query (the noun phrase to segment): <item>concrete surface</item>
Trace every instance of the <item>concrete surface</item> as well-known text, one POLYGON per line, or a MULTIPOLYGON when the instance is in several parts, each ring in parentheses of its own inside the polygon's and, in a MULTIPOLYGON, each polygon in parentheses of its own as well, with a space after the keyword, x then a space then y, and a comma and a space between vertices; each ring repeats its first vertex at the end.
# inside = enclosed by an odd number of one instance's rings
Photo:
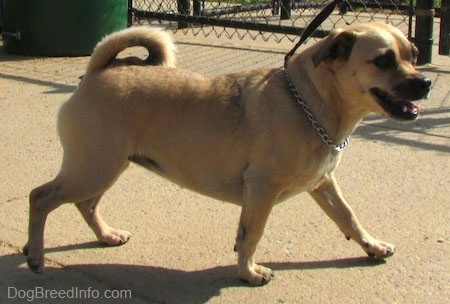
MULTIPOLYGON (((448 303, 450 299, 450 115, 450 57, 434 56, 433 63, 419 68, 434 81, 431 99, 422 102, 422 114, 418 121, 408 125, 398 125, 378 116, 371 116, 365 119, 352 137, 350 148, 344 154, 337 176, 345 195, 367 229, 375 236, 395 244, 397 253, 385 261, 375 261, 366 257, 363 251, 353 242, 348 242, 335 226, 307 195, 301 194, 278 206, 273 211, 257 252, 257 261, 274 269, 276 276, 267 286, 256 288, 250 287, 236 279, 236 255, 232 250, 240 212, 238 207, 204 197, 180 188, 132 165, 105 196, 101 205, 105 219, 113 226, 131 231, 134 236, 128 244, 118 247, 105 247, 96 243, 93 235, 74 206, 64 205, 49 216, 46 228, 46 272, 37 276, 26 269, 25 260, 20 251, 27 238, 28 194, 31 189, 51 179, 57 173, 62 155, 55 128, 56 111, 75 88, 89 58, 34 58, 9 55, 0 50, 0 303, 7 303, 100 303, 392 303, 448 303), (106 299, 112 295, 123 299, 106 299)), ((275 45, 258 42, 183 36, 177 33, 179 66, 204 73, 223 73, 259 67, 282 67, 285 52, 293 46, 289 41, 275 45)))

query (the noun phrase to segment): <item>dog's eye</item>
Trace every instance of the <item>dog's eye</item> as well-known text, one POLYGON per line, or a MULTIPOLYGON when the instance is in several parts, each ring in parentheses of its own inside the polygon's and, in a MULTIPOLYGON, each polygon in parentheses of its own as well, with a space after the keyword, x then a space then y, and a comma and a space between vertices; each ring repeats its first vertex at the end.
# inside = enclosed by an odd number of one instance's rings
POLYGON ((392 51, 390 51, 385 54, 378 56, 373 62, 375 66, 381 69, 389 69, 395 67, 396 64, 395 55, 392 51))

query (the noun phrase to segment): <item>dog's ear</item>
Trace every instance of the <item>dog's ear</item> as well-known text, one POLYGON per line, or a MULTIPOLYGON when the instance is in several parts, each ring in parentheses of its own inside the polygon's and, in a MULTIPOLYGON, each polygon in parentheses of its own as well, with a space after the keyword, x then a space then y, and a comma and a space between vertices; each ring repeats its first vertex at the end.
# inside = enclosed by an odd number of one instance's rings
POLYGON ((357 35, 353 32, 345 31, 341 29, 337 29, 330 32, 330 33, 321 44, 320 48, 317 52, 312 55, 312 59, 315 67, 317 67, 322 61, 327 60, 332 61, 338 59, 342 59, 347 60, 350 55, 357 35))

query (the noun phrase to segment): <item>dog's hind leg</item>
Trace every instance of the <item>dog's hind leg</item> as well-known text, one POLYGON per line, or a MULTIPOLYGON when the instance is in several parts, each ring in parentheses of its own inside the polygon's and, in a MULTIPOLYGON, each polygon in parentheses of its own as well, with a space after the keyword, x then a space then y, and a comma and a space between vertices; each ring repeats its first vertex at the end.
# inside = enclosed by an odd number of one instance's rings
POLYGON ((127 231, 116 229, 109 226, 102 218, 99 211, 98 204, 103 194, 100 194, 92 198, 76 204, 77 207, 90 227, 94 232, 98 239, 101 243, 105 243, 109 245, 120 245, 126 243, 131 237, 131 233, 127 231))
POLYGON ((23 252, 27 257, 27 262, 30 269, 35 272, 40 272, 44 264, 43 247, 44 237, 43 232, 47 216, 50 212, 58 207, 64 202, 60 194, 60 186, 55 178, 55 180, 39 187, 31 191, 29 199, 30 203, 29 214, 29 225, 28 230, 29 238, 27 244, 23 247, 23 252))
POLYGON ((333 174, 325 177, 321 184, 317 187, 309 192, 319 205, 336 224, 345 235, 347 239, 353 239, 363 248, 370 257, 383 258, 391 256, 394 253, 395 249, 393 245, 376 239, 369 234, 362 226, 351 208, 345 200, 338 186, 333 174))
MULTIPOLYGON (((80 155, 66 148, 63 163, 60 173, 54 180, 31 191, 30 196, 29 223, 28 233, 29 235, 28 243, 24 246, 24 253, 27 257, 27 262, 31 270, 39 272, 44 268, 44 229, 46 220, 49 213, 64 203, 71 202, 83 202, 82 209, 89 204, 97 203, 103 193, 111 186, 121 173, 128 165, 126 157, 119 154, 111 153, 106 157, 103 155, 96 155, 95 149, 80 155), (89 159, 96 160, 88 162, 89 159)), ((112 149, 105 151, 112 151, 112 149)))

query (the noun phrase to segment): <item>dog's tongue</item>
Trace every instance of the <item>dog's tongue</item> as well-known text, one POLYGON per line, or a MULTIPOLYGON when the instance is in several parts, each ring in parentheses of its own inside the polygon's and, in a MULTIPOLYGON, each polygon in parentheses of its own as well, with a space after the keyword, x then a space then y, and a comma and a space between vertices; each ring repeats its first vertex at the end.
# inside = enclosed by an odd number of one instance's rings
POLYGON ((400 108, 401 106, 402 111, 406 113, 410 113, 416 115, 419 113, 419 107, 414 104, 413 103, 406 100, 396 100, 395 102, 400 108))

